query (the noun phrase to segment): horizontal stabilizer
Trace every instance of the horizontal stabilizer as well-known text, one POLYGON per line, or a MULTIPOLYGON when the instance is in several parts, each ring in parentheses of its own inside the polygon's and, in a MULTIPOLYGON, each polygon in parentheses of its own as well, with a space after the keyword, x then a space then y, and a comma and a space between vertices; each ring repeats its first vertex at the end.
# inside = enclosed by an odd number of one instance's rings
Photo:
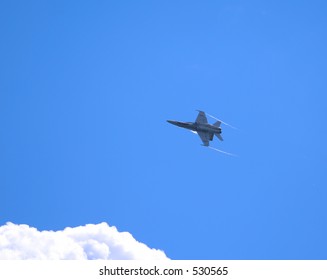
POLYGON ((215 133, 216 137, 221 141, 223 141, 223 139, 220 133, 215 133))
POLYGON ((220 127, 221 123, 222 122, 218 121, 213 124, 213 125, 217 127, 220 127))

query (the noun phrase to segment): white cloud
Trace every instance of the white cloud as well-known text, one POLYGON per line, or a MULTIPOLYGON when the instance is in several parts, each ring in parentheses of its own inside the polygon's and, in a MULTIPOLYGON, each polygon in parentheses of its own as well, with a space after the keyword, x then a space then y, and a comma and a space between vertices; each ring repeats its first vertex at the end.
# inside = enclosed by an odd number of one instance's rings
POLYGON ((103 259, 120 260, 124 259, 143 260, 161 260, 168 259, 163 251, 149 248, 148 246, 135 240, 131 234, 127 232, 118 232, 115 226, 110 226, 106 223, 95 224, 90 224, 73 228, 68 227, 61 231, 39 231, 35 228, 25 225, 17 225, 12 223, 8 223, 0 227, 0 260, 9 259, 51 259, 55 260, 72 259, 103 259))

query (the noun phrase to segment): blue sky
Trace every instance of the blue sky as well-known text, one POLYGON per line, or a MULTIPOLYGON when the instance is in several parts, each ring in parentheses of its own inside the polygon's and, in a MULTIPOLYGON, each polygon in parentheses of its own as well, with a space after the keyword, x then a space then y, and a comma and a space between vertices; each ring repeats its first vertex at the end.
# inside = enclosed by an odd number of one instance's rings
POLYGON ((28 224, 42 230, 57 230, 92 223, 106 222, 132 234, 135 238, 151 247, 162 249, 171 259, 327 259, 327 148, 326 120, 327 60, 327 4, 323 1, 100 1, 5 1, 0 4, 0 185, 0 225, 8 222, 28 224), (211 145, 222 150, 234 153, 239 157, 230 157, 202 147, 199 137, 167 123, 167 119, 194 121, 198 108, 236 126, 238 130, 223 126, 224 142, 214 141, 211 145))

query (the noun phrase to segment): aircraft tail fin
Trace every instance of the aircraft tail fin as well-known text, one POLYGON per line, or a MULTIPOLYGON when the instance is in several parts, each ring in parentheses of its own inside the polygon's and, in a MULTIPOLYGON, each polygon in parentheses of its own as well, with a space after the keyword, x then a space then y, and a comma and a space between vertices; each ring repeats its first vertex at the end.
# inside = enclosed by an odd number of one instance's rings
POLYGON ((223 139, 220 133, 215 133, 216 137, 221 141, 223 141, 223 139))
POLYGON ((217 127, 220 127, 221 123, 222 122, 218 121, 213 124, 213 125, 217 127))

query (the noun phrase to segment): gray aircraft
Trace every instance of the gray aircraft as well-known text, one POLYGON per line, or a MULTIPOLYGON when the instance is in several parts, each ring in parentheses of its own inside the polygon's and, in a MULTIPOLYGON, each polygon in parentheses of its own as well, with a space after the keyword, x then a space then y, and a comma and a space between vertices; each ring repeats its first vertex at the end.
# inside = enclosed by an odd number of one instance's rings
POLYGON ((209 146, 209 141, 212 141, 215 134, 219 140, 223 141, 221 134, 222 131, 220 127, 221 123, 222 122, 218 121, 213 124, 212 125, 208 123, 207 118, 204 111, 199 111, 199 113, 195 121, 196 122, 183 122, 171 120, 166 121, 170 123, 177 126, 191 130, 198 134, 201 139, 203 143, 203 146, 209 146))

